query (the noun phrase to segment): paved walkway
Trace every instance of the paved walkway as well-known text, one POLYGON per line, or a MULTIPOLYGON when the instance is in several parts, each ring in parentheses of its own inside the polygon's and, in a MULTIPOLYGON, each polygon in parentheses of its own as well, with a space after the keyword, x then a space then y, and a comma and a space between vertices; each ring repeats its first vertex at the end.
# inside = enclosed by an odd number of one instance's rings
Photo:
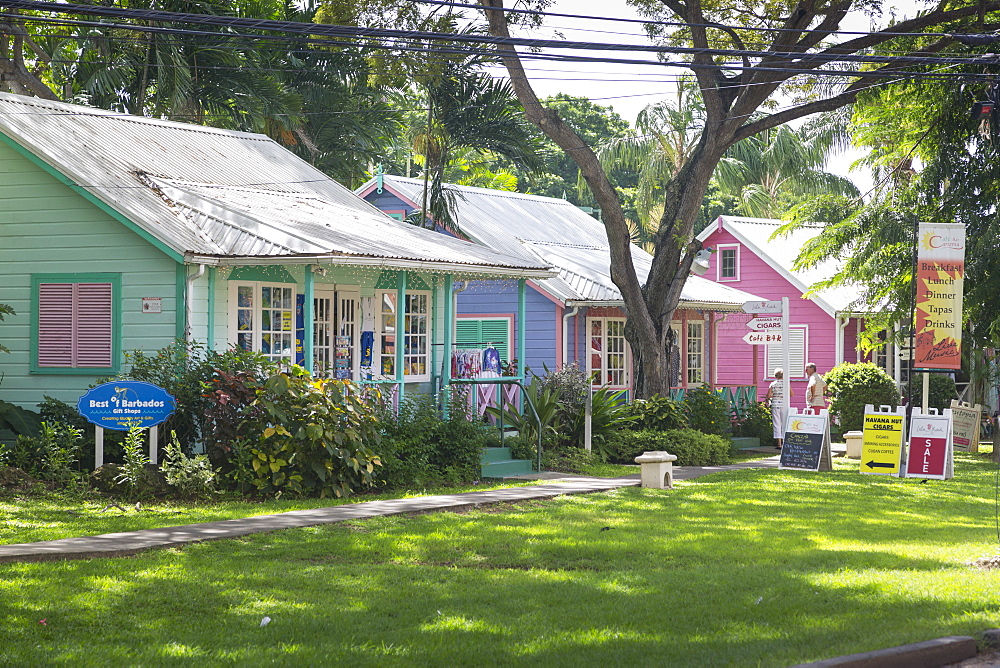
MULTIPOLYGON (((0 545, 0 562, 35 561, 131 555, 152 548, 174 546, 207 540, 238 537, 250 534, 289 528, 305 527, 388 515, 467 508, 487 504, 551 498, 559 495, 598 492, 639 484, 639 474, 618 478, 600 478, 544 472, 517 478, 545 481, 543 484, 486 491, 391 500, 369 501, 324 508, 303 510, 231 520, 21 544, 0 545)), ((688 480, 716 472, 748 468, 778 467, 778 457, 717 467, 677 467, 673 468, 675 481, 688 480)))

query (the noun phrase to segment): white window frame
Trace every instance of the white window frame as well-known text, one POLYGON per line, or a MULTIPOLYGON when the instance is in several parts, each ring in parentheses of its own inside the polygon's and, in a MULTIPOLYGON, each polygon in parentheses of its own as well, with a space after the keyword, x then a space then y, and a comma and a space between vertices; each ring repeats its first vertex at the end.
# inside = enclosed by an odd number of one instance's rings
MULTIPOLYGON (((796 357, 794 346, 790 352, 790 361, 791 369, 784 369, 786 379, 800 379, 805 378, 804 366, 808 358, 809 325, 789 325, 789 337, 794 340, 793 332, 801 332, 801 357, 796 357)), ((784 361, 781 352, 782 346, 769 345, 765 347, 765 361, 767 377, 772 380, 774 367, 783 367, 784 361)))
MULTIPOLYGON (((433 297, 431 291, 421 290, 406 290, 403 299, 424 296, 427 309, 425 313, 403 313, 403 323, 410 316, 423 316, 426 320, 425 332, 417 334, 404 333, 404 369, 408 358, 424 358, 424 374, 403 374, 404 382, 424 382, 430 380, 431 362, 430 355, 433 324, 433 297), (423 353, 407 354, 407 345, 409 337, 422 337, 425 342, 423 353)), ((395 365, 395 340, 392 354, 383 353, 385 339, 390 336, 396 337, 399 323, 397 304, 396 321, 397 325, 392 332, 389 331, 383 316, 388 315, 383 309, 385 296, 390 295, 394 300, 398 294, 396 290, 377 290, 375 297, 376 306, 375 313, 377 338, 373 352, 373 367, 377 368, 376 374, 385 379, 395 379, 396 375, 394 365, 392 374, 383 373, 383 361, 391 357, 395 365)))
POLYGON ((706 326, 704 320, 690 319, 684 322, 683 356, 684 366, 684 376, 686 387, 699 386, 706 383, 706 326), (690 349, 690 342, 694 338, 700 341, 700 350, 695 353, 699 355, 700 359, 700 366, 694 367, 690 365, 690 356, 692 353, 690 349), (699 337, 690 337, 690 328, 693 324, 701 328, 701 333, 699 337), (691 371, 697 371, 699 378, 695 380, 691 379, 691 371))
MULTIPOLYGON (((601 359, 601 372, 606 375, 608 367, 607 363, 608 351, 608 322, 613 321, 621 322, 624 328, 625 317, 609 316, 605 317, 586 317, 586 347, 587 373, 589 378, 598 370, 593 367, 593 355, 599 355, 601 359), (592 322, 601 321, 601 350, 595 351, 592 347, 592 322)), ((623 341, 624 367, 622 371, 622 384, 604 384, 603 377, 598 379, 594 386, 617 390, 629 389, 631 385, 631 374, 632 358, 629 344, 624 334, 620 337, 623 341)))
POLYGON ((253 327, 249 330, 252 350, 262 354, 280 364, 290 365, 295 363, 296 355, 295 345, 296 331, 295 321, 297 286, 293 283, 276 283, 257 281, 229 281, 228 321, 229 343, 238 347, 240 334, 239 325, 239 288, 244 287, 250 287, 253 291, 253 327), (291 310, 291 327, 289 331, 291 342, 287 354, 263 353, 262 348, 262 292, 263 288, 282 289, 291 289, 291 304, 290 309, 281 308, 280 311, 291 310))
POLYGON ((717 267, 717 282, 733 282, 740 281, 740 275, 741 271, 740 262, 740 244, 719 244, 717 247, 718 258, 717 267), (731 277, 727 277, 723 276, 723 250, 735 250, 735 276, 731 277))

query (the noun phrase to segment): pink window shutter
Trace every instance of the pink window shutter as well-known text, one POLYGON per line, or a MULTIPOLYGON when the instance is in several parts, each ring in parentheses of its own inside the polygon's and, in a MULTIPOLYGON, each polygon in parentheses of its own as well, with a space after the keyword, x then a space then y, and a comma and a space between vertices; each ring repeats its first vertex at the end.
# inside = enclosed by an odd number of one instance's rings
POLYGON ((66 283, 39 284, 38 307, 38 366, 43 367, 71 367, 74 361, 73 346, 74 285, 66 283))
POLYGON ((103 368, 113 366, 113 292, 111 283, 44 283, 39 285, 38 308, 38 367, 56 367, 71 368, 84 367, 103 368))
POLYGON ((76 343, 75 367, 112 367, 113 316, 112 291, 112 283, 81 283, 75 285, 76 295, 75 339, 76 343))

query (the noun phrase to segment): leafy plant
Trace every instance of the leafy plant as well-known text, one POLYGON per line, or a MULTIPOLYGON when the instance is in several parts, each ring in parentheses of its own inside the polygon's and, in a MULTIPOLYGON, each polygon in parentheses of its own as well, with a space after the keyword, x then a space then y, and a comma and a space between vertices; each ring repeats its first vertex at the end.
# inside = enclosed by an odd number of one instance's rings
POLYGON ((176 432, 171 432, 171 438, 165 448, 165 457, 161 467, 167 484, 172 487, 184 497, 195 498, 206 498, 216 493, 215 485, 216 471, 212 468, 207 456, 202 454, 191 456, 185 454, 177 438, 176 432))
POLYGON ((513 404, 507 404, 502 407, 488 407, 487 413, 517 430, 519 434, 535 443, 538 441, 540 425, 543 441, 549 436, 558 437, 564 408, 562 403, 560 390, 552 387, 543 388, 543 384, 536 381, 523 389, 522 396, 525 406, 523 412, 519 412, 513 404))
POLYGON ((573 362, 562 366, 554 371, 549 370, 547 366, 543 366, 546 374, 533 377, 532 385, 539 384, 539 391, 549 390, 558 396, 563 405, 563 410, 568 414, 574 414, 576 410, 583 407, 587 394, 591 389, 590 379, 577 363, 573 362))
POLYGON ((36 437, 41 431, 41 419, 39 414, 6 401, 0 400, 0 431, 8 430, 17 435, 22 435, 28 437, 36 437))
POLYGON ((135 499, 145 496, 151 485, 150 476, 146 466, 150 463, 145 453, 144 430, 139 427, 133 427, 127 433, 123 445, 124 459, 115 478, 115 482, 120 486, 124 486, 127 491, 126 498, 135 499))
POLYGON ((358 388, 347 382, 335 380, 313 380, 303 368, 294 366, 287 372, 276 374, 267 379, 259 391, 256 403, 261 413, 248 425, 260 429, 252 465, 257 476, 254 481, 261 493, 278 496, 288 491, 298 495, 347 496, 359 489, 373 484, 375 467, 382 464, 372 447, 377 447, 381 436, 374 406, 358 388))
POLYGON ((760 402, 752 402, 745 408, 743 416, 734 426, 734 436, 759 438, 762 446, 773 444, 773 427, 771 409, 760 402))
MULTIPOLYGON (((604 460, 610 453, 605 447, 606 440, 622 427, 631 424, 635 419, 624 399, 625 392, 601 388, 593 393, 591 405, 591 436, 593 449, 604 460)), ((585 407, 581 407, 576 412, 569 424, 570 428, 571 445, 583 448, 585 439, 586 419, 585 407)))
POLYGON ((900 398, 895 381, 881 368, 874 363, 865 363, 842 363, 833 368, 824 375, 831 398, 829 410, 832 416, 838 419, 842 431, 862 430, 865 404, 899 406, 900 398))
POLYGON ((684 407, 689 427, 707 434, 725 435, 731 431, 730 405, 724 398, 707 386, 702 386, 687 391, 684 400, 684 407))
POLYGON ((632 402, 630 410, 635 420, 626 426, 638 430, 666 430, 688 427, 687 418, 684 408, 684 404, 667 396, 656 395, 647 400, 639 399, 632 402))

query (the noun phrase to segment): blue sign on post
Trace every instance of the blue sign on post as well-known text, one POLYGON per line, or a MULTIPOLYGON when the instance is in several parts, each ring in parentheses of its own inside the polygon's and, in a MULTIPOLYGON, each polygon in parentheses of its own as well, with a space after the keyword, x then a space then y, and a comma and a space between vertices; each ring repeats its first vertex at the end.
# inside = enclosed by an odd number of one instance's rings
POLYGON ((128 431, 133 428, 147 428, 160 424, 172 415, 176 407, 176 399, 162 388, 149 383, 138 381, 118 381, 103 384, 89 390, 78 400, 78 411, 85 419, 99 427, 119 431, 128 431))

